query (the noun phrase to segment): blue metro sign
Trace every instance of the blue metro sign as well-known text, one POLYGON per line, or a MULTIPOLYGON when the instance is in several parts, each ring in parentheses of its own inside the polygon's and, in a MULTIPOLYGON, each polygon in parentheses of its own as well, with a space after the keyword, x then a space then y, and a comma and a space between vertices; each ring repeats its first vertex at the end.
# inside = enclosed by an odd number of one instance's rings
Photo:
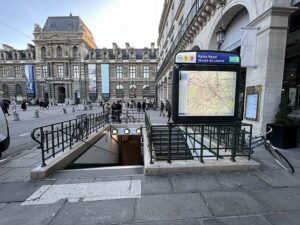
POLYGON ((239 65, 240 63, 240 56, 237 55, 233 53, 212 51, 204 51, 194 52, 188 51, 190 52, 180 52, 176 54, 175 59, 175 63, 178 64, 197 64, 216 65, 239 65))

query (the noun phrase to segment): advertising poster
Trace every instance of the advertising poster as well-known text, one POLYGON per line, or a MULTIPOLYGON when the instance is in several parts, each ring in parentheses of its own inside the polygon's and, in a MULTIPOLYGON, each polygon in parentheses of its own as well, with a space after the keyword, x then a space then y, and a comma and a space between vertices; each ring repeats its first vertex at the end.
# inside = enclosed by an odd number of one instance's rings
POLYGON ((102 95, 108 96, 110 92, 109 91, 109 64, 101 64, 101 75, 102 91, 102 95))
POLYGON ((96 64, 88 64, 88 69, 89 85, 89 93, 96 93, 97 86, 96 85, 96 64))
POLYGON ((26 65, 25 66, 26 85, 26 88, 27 96, 32 97, 34 97, 35 93, 34 81, 33 66, 32 64, 28 64, 26 65))

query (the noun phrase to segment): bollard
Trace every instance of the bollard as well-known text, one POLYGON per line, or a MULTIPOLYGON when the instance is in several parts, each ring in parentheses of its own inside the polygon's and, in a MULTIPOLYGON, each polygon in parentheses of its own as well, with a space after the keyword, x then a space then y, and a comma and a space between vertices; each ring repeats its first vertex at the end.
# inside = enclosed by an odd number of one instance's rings
POLYGON ((72 110, 73 114, 75 111, 75 107, 73 107, 72 110))
POLYGON ((91 110, 93 106, 91 105, 89 105, 89 109, 91 110))
POLYGON ((18 113, 14 112, 13 115, 13 121, 19 121, 20 120, 19 115, 18 113))
POLYGON ((34 118, 39 118, 39 111, 37 109, 34 113, 34 118))
POLYGON ((67 114, 66 108, 63 108, 64 115, 65 114, 67 114))
POLYGON ((84 106, 84 110, 87 110, 88 109, 87 106, 84 106))

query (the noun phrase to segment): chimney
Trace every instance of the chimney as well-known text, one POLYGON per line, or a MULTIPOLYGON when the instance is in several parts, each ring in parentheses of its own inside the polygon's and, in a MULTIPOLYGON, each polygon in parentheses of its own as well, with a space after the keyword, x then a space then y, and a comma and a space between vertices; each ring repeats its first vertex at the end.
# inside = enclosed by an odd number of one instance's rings
POLYGON ((155 43, 153 42, 151 42, 151 54, 154 54, 154 49, 155 43))
POLYGON ((128 55, 128 51, 130 47, 130 44, 129 43, 125 43, 126 47, 126 52, 128 55))

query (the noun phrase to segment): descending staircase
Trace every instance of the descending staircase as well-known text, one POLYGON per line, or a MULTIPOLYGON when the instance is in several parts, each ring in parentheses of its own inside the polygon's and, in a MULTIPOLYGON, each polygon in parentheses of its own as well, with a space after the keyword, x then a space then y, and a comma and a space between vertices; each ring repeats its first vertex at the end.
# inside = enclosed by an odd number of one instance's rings
MULTIPOLYGON (((155 151, 155 156, 154 156, 156 160, 167 160, 168 158, 169 140, 169 131, 167 126, 152 126, 151 136, 152 140, 152 146, 154 153, 155 151)), ((193 157, 187 144, 184 136, 181 130, 177 127, 173 127, 171 131, 171 159, 174 160, 184 160, 193 159, 193 157)))

